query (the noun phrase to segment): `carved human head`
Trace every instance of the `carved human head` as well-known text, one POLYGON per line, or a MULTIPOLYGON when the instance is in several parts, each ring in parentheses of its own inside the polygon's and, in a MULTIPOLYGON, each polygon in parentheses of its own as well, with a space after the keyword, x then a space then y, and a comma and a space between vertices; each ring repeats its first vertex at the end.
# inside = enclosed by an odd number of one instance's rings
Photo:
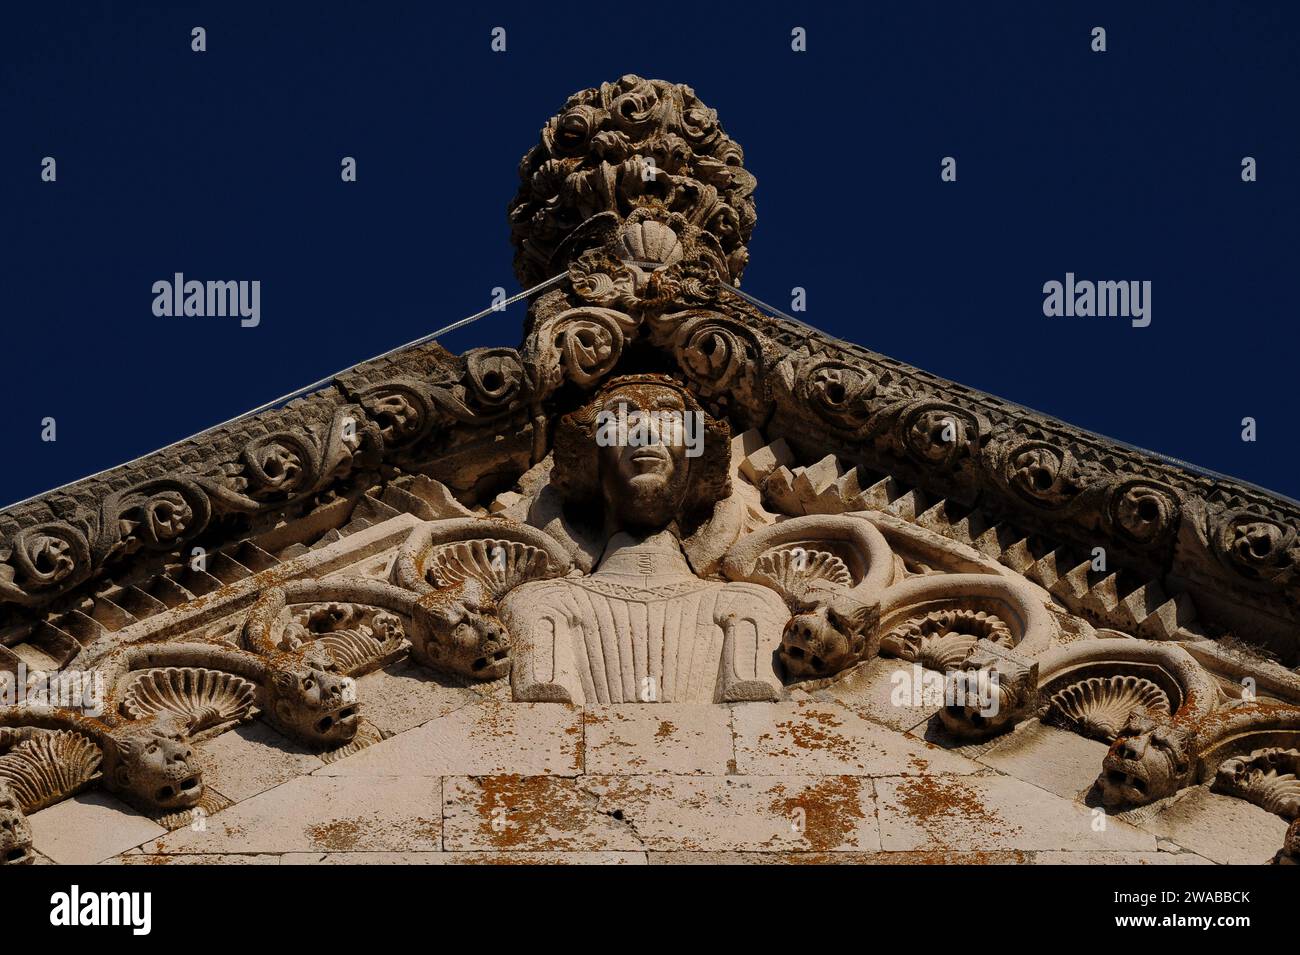
POLYGON ((165 713, 156 717, 133 721, 113 730, 104 747, 104 777, 108 787, 142 809, 168 812, 192 807, 198 803, 203 793, 202 771, 195 762, 187 737, 188 725, 184 718, 175 714, 165 713))
POLYGON ((1110 809, 1144 805, 1171 795, 1189 783, 1194 768, 1187 735, 1169 722, 1155 720, 1140 708, 1131 714, 1123 730, 1106 755, 1097 784, 1104 805, 1110 809))
POLYGON ((688 524, 709 514, 714 504, 730 492, 730 429, 725 422, 706 415, 690 392, 672 378, 662 375, 620 376, 607 383, 586 405, 560 420, 555 437, 555 461, 551 480, 567 503, 589 509, 594 501, 603 501, 607 515, 617 527, 659 530, 675 522, 688 524))
POLYGON ((0 779, 0 865, 25 865, 32 864, 34 860, 32 849, 32 831, 17 796, 9 783, 5 779, 0 779))

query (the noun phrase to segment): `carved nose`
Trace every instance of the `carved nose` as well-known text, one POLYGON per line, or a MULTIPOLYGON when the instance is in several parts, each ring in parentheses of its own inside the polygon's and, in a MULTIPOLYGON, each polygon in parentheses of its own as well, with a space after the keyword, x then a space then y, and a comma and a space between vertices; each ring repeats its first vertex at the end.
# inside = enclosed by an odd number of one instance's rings
POLYGON ((1140 760, 1145 752, 1145 741, 1140 737, 1133 737, 1123 740, 1119 748, 1119 755, 1125 759, 1134 760, 1140 760))

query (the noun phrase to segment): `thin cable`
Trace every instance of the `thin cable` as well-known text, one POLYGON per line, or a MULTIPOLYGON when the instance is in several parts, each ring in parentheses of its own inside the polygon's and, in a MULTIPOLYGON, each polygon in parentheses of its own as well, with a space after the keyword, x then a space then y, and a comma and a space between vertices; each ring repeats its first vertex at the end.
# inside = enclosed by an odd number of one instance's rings
POLYGON ((820 337, 829 338, 840 343, 845 343, 841 340, 779 309, 764 302, 742 290, 723 281, 721 284, 751 304, 779 317, 794 323, 808 331, 817 333, 820 337))
MULTIPOLYGON (((243 413, 131 460, 105 469, 13 503, 0 510, 7 510, 71 486, 136 463, 231 424, 235 423, 324 387, 358 365, 354 364, 346 367, 331 375, 304 386, 243 413)), ((516 294, 483 310, 405 344, 396 347, 357 364, 366 364, 427 343, 504 309, 514 303, 551 287, 567 277, 567 272, 562 272, 531 288, 516 294)))

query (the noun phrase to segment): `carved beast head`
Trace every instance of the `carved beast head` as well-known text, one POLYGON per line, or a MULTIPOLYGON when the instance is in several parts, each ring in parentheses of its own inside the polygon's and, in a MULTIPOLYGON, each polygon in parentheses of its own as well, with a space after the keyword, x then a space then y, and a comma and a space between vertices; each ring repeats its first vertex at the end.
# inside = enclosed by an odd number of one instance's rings
POLYGON ((837 673, 868 657, 869 642, 860 622, 831 607, 818 607, 795 615, 785 625, 778 655, 788 677, 797 680, 824 678, 837 673))
POLYGON ((0 778, 0 865, 30 865, 35 860, 32 851, 32 831, 16 795, 8 782, 0 778))
POLYGON ((506 676, 511 668, 509 636, 477 580, 467 580, 458 594, 448 594, 447 599, 431 607, 426 627, 414 627, 411 634, 412 656, 424 666, 478 680, 493 680, 506 676))
POLYGON ((1283 865, 1300 865, 1300 818, 1293 820, 1287 830, 1282 847, 1273 860, 1274 864, 1283 865))
POLYGON ((977 650, 957 670, 947 671, 945 692, 950 693, 950 686, 955 690, 939 712, 940 721, 948 732, 959 739, 969 742, 981 741, 1008 730, 1030 715, 1038 700, 1038 664, 1025 665, 977 650))
POLYGON ((134 721, 114 730, 104 745, 104 777, 107 787, 143 810, 169 812, 192 807, 200 801, 203 793, 202 771, 195 762, 187 739, 188 725, 182 717, 167 713, 152 719, 134 721))
POLYGON ((355 680, 327 669, 332 664, 323 653, 319 655, 308 653, 301 666, 286 667, 276 670, 265 689, 267 699, 264 709, 269 720, 275 727, 296 740, 315 747, 333 747, 347 743, 355 737, 360 719, 360 704, 357 699, 355 680))
POLYGON ((1104 805, 1109 808, 1141 806, 1169 796, 1190 783, 1194 767, 1188 734, 1166 721, 1158 721, 1139 708, 1133 712, 1103 761, 1102 772, 1096 783, 1104 805))

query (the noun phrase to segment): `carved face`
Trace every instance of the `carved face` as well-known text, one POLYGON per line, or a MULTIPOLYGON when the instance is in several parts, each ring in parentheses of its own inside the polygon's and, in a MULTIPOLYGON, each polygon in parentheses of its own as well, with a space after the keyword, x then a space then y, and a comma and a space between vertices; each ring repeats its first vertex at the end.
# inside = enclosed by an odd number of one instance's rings
POLYGON ((1012 727, 1027 715, 1036 694, 1037 670, 1003 663, 983 667, 975 660, 970 665, 946 675, 950 681, 959 673, 963 679, 960 686, 945 687, 945 693, 953 692, 953 698, 939 712, 940 722, 951 735, 965 741, 978 741, 990 738, 1012 727))
POLYGON ((0 780, 0 865, 23 865, 32 864, 34 860, 32 852, 32 831, 19 802, 11 787, 6 781, 0 780))
POLYGON ((413 639, 412 653, 420 663, 435 669, 458 674, 478 680, 493 680, 507 675, 511 668, 508 634, 495 614, 470 602, 458 600, 434 611, 431 632, 425 640, 413 639))
POLYGON ((689 464, 680 426, 674 435, 672 421, 683 422, 686 410, 680 394, 670 388, 649 384, 637 384, 618 389, 610 394, 601 410, 609 421, 627 420, 626 436, 619 428, 597 428, 601 486, 609 509, 624 526, 660 528, 672 521, 681 508, 688 488, 689 464))
POLYGON ((198 803, 203 794, 202 771, 193 760, 193 753, 186 739, 184 723, 178 718, 161 717, 155 720, 130 724, 114 732, 111 745, 106 748, 106 774, 111 788, 139 806, 150 810, 171 811, 192 807, 198 803))
POLYGON ((865 652, 866 638, 860 633, 855 633, 852 627, 835 612, 826 608, 819 608, 811 612, 795 615, 786 625, 779 650, 779 657, 788 676, 793 679, 812 679, 830 676, 859 661, 865 652))
POLYGON ((1275 860, 1276 864, 1289 865, 1300 865, 1300 817, 1291 822, 1284 838, 1283 846, 1275 860))
POLYGON ((276 673, 269 688, 268 715, 277 728, 296 739, 309 745, 330 747, 343 744, 353 739, 358 729, 360 705, 357 699, 354 681, 345 676, 313 667, 307 667, 301 670, 281 670, 276 673))
POLYGON ((1192 767, 1183 736, 1171 726, 1155 722, 1139 711, 1131 716, 1120 737, 1111 747, 1103 762, 1102 772, 1097 781, 1103 804, 1109 808, 1145 805, 1173 794, 1189 782, 1192 767))

